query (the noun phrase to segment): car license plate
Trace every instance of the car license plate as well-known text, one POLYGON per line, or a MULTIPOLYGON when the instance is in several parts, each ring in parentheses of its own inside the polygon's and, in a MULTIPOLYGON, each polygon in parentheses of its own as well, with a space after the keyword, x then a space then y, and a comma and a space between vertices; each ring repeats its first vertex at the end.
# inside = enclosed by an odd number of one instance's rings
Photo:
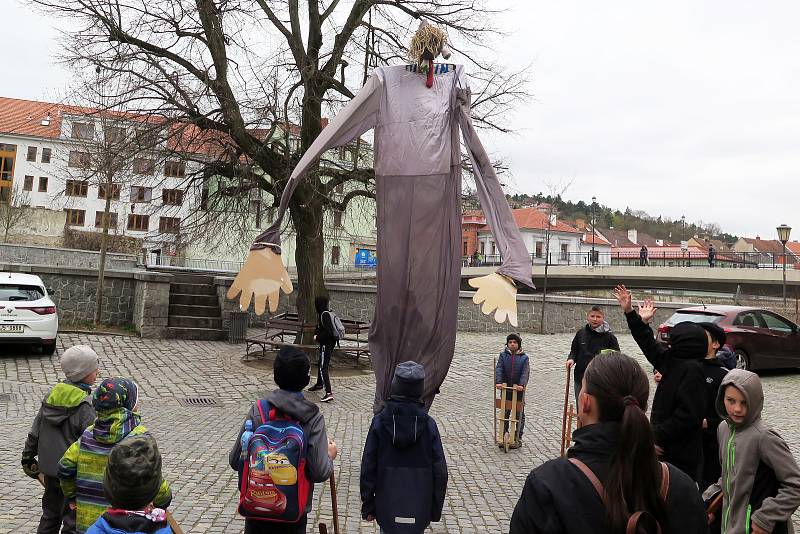
POLYGON ((23 333, 23 325, 13 324, 0 324, 0 332, 13 333, 23 333))

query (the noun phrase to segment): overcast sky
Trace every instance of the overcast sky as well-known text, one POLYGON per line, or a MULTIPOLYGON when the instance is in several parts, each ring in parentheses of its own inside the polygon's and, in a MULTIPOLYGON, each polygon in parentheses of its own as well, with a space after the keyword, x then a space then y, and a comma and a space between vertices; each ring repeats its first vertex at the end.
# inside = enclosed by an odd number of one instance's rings
MULTIPOLYGON (((627 206, 666 217, 718 223, 728 232, 774 239, 776 226, 784 222, 796 228, 793 238, 800 237, 800 36, 800 3, 791 1, 754 2, 746 0, 675 0, 658 4, 630 0, 601 3, 584 0, 520 1, 504 0, 511 10, 497 20, 510 34, 493 45, 499 60, 511 66, 531 65, 533 100, 517 108, 513 120, 517 136, 487 139, 491 151, 507 159, 513 170, 512 191, 534 193, 545 190, 544 182, 573 181, 564 197, 588 202, 594 194, 603 205, 622 210, 627 206)), ((15 0, 4 0, 4 30, 0 35, 5 64, 1 95, 21 98, 55 100, 66 93, 68 75, 52 62, 58 46, 52 20, 47 20, 15 0)))

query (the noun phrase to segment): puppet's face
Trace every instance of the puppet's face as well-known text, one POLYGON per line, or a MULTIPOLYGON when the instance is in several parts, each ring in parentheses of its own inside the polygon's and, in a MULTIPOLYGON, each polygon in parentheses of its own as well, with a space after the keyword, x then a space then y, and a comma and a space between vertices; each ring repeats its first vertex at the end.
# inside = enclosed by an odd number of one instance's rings
POLYGON ((281 453, 271 453, 266 457, 267 469, 273 482, 277 485, 294 485, 297 481, 297 473, 296 469, 291 463, 286 455, 281 453))

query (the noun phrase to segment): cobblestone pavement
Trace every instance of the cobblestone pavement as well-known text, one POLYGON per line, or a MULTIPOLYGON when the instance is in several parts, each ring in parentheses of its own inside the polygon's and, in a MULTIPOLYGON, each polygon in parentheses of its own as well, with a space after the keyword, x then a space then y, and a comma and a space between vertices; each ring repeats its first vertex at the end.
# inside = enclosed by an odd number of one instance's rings
MULTIPOLYGON (((227 453, 251 400, 274 386, 270 372, 246 367, 239 361, 244 347, 215 342, 141 340, 133 337, 63 334, 60 338, 60 349, 78 343, 91 344, 101 356, 102 375, 129 375, 140 383, 144 422, 156 436, 163 454, 165 474, 174 490, 173 513, 187 533, 240 533, 244 524, 236 515, 236 476, 227 466, 227 453), (219 406, 185 407, 178 400, 187 396, 209 396, 217 399, 219 406)), ((524 335, 524 347, 532 358, 524 448, 505 454, 492 445, 492 361, 504 342, 504 335, 459 333, 453 366, 431 411, 440 426, 448 462, 450 478, 442 523, 432 525, 433 533, 507 532, 509 518, 529 470, 558 454, 565 372, 563 362, 572 337, 568 335, 524 335)), ((0 400, 4 430, 0 442, 0 533, 34 532, 39 517, 41 488, 23 474, 18 462, 26 433, 44 394, 60 377, 57 357, 6 355, 0 359, 0 392, 12 394, 10 400, 0 400)), ((330 434, 340 446, 340 454, 335 463, 340 524, 344 533, 377 533, 376 525, 361 521, 358 479, 361 451, 371 417, 372 375, 333 379, 336 402, 322 406, 330 434)), ((765 419, 785 437, 796 454, 800 451, 800 435, 795 391, 800 385, 800 373, 790 372, 763 376, 766 394, 765 419)), ((317 485, 310 525, 323 521, 331 525, 331 499, 328 485, 317 485)), ((630 336, 619 336, 623 350, 645 362, 630 336)))

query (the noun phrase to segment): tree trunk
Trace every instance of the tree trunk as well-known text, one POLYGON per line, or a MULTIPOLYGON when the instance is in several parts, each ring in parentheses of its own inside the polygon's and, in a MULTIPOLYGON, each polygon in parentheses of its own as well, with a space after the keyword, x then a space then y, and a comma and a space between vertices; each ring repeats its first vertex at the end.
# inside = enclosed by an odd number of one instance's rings
MULTIPOLYGON (((324 282, 324 249, 323 228, 324 212, 321 205, 315 202, 303 206, 298 202, 292 202, 289 207, 296 233, 296 240, 295 259, 298 277, 297 308, 300 318, 307 322, 316 322, 316 313, 314 302, 315 296, 327 296, 327 292, 324 282)), ((308 338, 296 341, 305 344, 313 344, 312 338, 310 334, 305 337, 308 338)))
POLYGON ((102 313, 102 302, 104 286, 104 281, 106 257, 108 237, 109 214, 111 202, 113 183, 109 180, 106 184, 106 195, 103 219, 103 229, 101 239, 100 256, 98 270, 98 279, 96 295, 94 322, 95 326, 100 325, 102 313))

